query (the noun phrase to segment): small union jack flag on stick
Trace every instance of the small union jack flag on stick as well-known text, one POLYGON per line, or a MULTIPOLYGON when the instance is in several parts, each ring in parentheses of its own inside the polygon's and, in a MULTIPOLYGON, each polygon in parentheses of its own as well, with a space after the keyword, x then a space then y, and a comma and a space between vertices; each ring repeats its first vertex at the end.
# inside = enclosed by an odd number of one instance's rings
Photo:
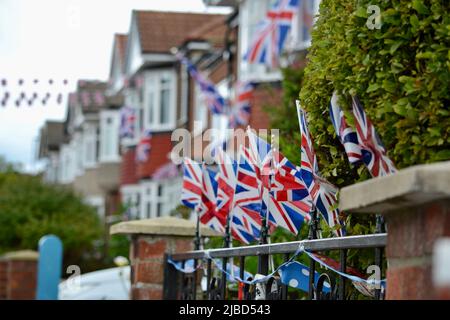
POLYGON ((339 210, 337 207, 337 193, 338 189, 330 183, 321 177, 318 167, 317 158, 313 146, 312 140, 309 132, 305 115, 305 113, 301 108, 300 103, 297 99, 297 110, 299 121, 301 136, 301 170, 302 178, 312 199, 314 206, 321 214, 333 231, 338 236, 343 236, 345 232, 343 223, 339 220, 339 210))
POLYGON ((360 163, 362 159, 361 149, 358 143, 358 139, 357 134, 354 129, 350 127, 347 123, 345 119, 344 113, 338 103, 338 96, 336 90, 332 96, 329 107, 329 111, 331 120, 335 129, 336 134, 341 143, 344 147, 350 163, 355 164, 360 163))
MULTIPOLYGON (((234 160, 219 147, 215 156, 219 169, 218 175, 217 210, 218 215, 226 219, 230 219, 229 224, 232 237, 241 242, 247 244, 256 239, 252 227, 254 224, 252 215, 257 217, 259 219, 258 213, 254 212, 249 212, 235 205, 235 194, 237 182, 237 162, 234 160)), ((257 229, 259 233, 259 224, 257 223, 258 227, 257 229)))
POLYGON ((217 214, 216 209, 216 203, 218 187, 218 184, 216 179, 217 173, 208 168, 204 163, 202 166, 202 194, 201 201, 198 208, 199 218, 201 223, 207 226, 216 231, 223 233, 225 232, 226 218, 217 214))
POLYGON ((202 178, 203 174, 202 169, 202 164, 194 161, 188 158, 185 158, 183 164, 183 181, 181 197, 181 202, 186 206, 194 210, 200 203, 202 198, 202 189, 203 191, 202 178))
POLYGON ((356 97, 352 97, 353 112, 355 119, 358 142, 361 149, 362 159, 364 163, 373 177, 385 176, 396 172, 397 171, 391 159, 387 156, 386 151, 372 123, 366 114, 358 98, 356 97))

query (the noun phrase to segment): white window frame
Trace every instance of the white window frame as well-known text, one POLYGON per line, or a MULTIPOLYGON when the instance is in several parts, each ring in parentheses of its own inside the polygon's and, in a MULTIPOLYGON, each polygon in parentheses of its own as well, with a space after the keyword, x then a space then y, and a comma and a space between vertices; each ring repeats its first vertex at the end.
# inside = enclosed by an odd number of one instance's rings
POLYGON ((119 149, 119 136, 120 116, 119 111, 115 110, 105 110, 100 112, 100 162, 120 162, 119 149), (109 147, 108 144, 112 144, 109 147))
POLYGON ((180 69, 180 84, 181 88, 180 107, 180 113, 178 116, 178 124, 180 125, 186 123, 188 119, 188 101, 189 93, 188 95, 189 87, 189 77, 188 73, 187 68, 184 64, 181 64, 180 69))
POLYGON ((194 127, 193 135, 196 136, 202 133, 208 126, 208 107, 206 103, 205 98, 199 86, 195 83, 194 90, 194 112, 193 117, 196 122, 200 124, 200 125, 194 127))
POLYGON ((147 71, 145 74, 144 101, 144 111, 143 113, 144 121, 143 120, 144 128, 154 132, 168 131, 173 130, 176 126, 176 72, 172 69, 159 69, 154 71, 147 71), (160 119, 161 115, 161 92, 163 88, 161 86, 161 81, 163 77, 167 77, 170 79, 169 94, 169 98, 168 123, 161 123, 160 119), (150 112, 152 112, 152 121, 150 121, 150 112), (153 101, 150 101, 150 94, 152 94, 153 101), (152 104, 153 110, 149 109, 152 104))
POLYGON ((87 169, 88 168, 95 168, 97 164, 97 143, 98 139, 97 130, 97 126, 93 124, 85 124, 83 131, 82 140, 83 158, 83 167, 87 169))
POLYGON ((146 219, 166 216, 170 214, 171 210, 175 209, 179 202, 179 195, 181 191, 181 179, 179 177, 160 181, 146 181, 140 183, 141 189, 141 196, 140 219, 146 219), (161 185, 162 191, 161 195, 158 195, 158 190, 161 185), (158 204, 160 207, 160 211, 158 216, 158 204))
POLYGON ((126 185, 121 187, 120 191, 121 193, 121 200, 122 204, 126 209, 129 205, 131 207, 127 208, 130 210, 130 215, 132 219, 139 219, 141 215, 140 216, 141 208, 141 187, 138 185, 126 185))

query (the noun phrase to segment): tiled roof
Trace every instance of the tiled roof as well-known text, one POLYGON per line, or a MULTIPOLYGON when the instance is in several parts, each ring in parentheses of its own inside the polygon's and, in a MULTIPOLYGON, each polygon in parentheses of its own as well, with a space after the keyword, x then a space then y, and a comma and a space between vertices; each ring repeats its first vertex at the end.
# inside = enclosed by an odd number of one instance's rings
POLYGON ((218 16, 205 23, 201 25, 188 34, 184 41, 200 40, 207 41, 215 48, 219 48, 223 47, 224 43, 224 38, 226 31, 227 26, 226 25, 224 16, 218 16))
POLYGON ((119 55, 120 60, 123 64, 124 62, 128 37, 126 34, 115 34, 114 42, 117 47, 119 55))
POLYGON ((220 18, 225 19, 225 15, 190 13, 152 11, 135 11, 140 38, 142 53, 168 53, 172 47, 180 45, 188 36, 192 32, 196 29, 212 20, 220 18))

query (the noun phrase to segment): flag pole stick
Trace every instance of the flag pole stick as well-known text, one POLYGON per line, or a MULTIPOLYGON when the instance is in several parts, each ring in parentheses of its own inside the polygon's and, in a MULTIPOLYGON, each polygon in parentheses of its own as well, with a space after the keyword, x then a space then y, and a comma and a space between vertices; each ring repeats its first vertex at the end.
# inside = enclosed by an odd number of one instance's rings
MULTIPOLYGON (((318 220, 317 211, 314 203, 313 201, 310 213, 311 220, 309 226, 309 232, 308 239, 310 240, 319 238, 318 237, 318 220)), ((310 259, 309 276, 309 299, 312 300, 314 299, 314 290, 315 284, 314 280, 315 270, 315 261, 312 259, 310 259)))

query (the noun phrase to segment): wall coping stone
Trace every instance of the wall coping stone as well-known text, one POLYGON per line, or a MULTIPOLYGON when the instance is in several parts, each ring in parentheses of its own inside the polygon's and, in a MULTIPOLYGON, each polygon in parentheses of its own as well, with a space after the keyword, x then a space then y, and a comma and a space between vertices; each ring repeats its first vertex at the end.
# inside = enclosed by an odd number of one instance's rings
POLYGON ((343 211, 348 212, 371 213, 386 213, 409 207, 412 207, 434 201, 445 199, 450 199, 450 161, 446 161, 430 164, 419 165, 400 170, 396 173, 391 175, 372 179, 343 188, 340 192, 339 208, 343 211))
MULTIPOLYGON (((135 234, 158 235, 185 236, 194 237, 195 236, 196 226, 196 221, 172 217, 160 217, 157 218, 137 220, 122 222, 112 225, 110 229, 110 235, 119 234, 135 234)), ((200 226, 200 234, 202 237, 223 236, 223 235, 205 226, 200 226)))
POLYGON ((8 260, 12 261, 13 260, 18 261, 22 261, 26 260, 27 261, 37 261, 39 257, 39 253, 37 251, 31 250, 20 250, 18 251, 8 252, 1 256, 0 259, 3 260, 8 260))

